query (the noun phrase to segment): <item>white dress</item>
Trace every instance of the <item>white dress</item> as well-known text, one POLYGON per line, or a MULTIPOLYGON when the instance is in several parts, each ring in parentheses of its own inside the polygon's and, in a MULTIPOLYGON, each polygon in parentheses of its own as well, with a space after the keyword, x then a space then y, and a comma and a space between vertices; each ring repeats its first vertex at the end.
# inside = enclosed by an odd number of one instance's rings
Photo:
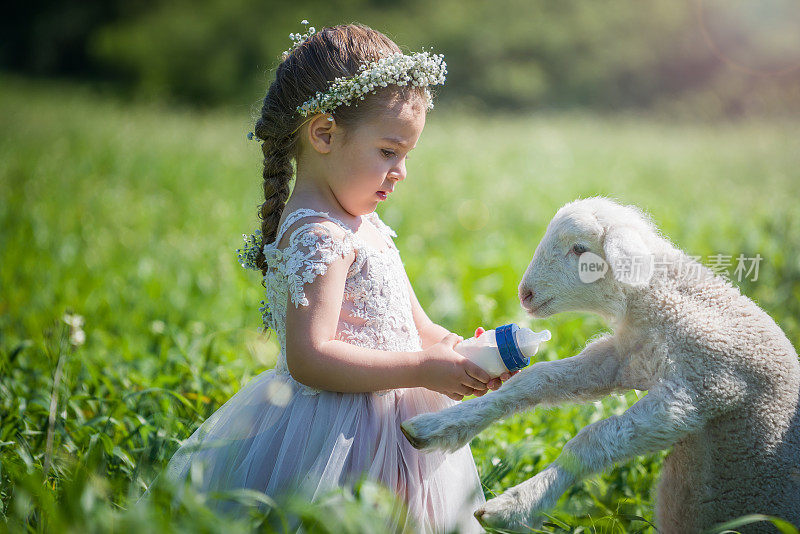
MULTIPOLYGON (((485 502, 477 470, 468 445, 453 453, 417 451, 400 432, 400 422, 420 413, 440 410, 456 403, 444 395, 421 387, 362 393, 346 393, 315 390, 296 381, 288 371, 285 356, 285 321, 287 304, 308 305, 303 286, 323 274, 332 261, 354 249, 356 258, 348 271, 336 338, 354 345, 389 351, 421 351, 420 338, 414 323, 403 264, 391 237, 396 235, 374 212, 364 217, 383 235, 388 245, 380 251, 365 242, 341 222, 321 212, 301 208, 288 215, 274 242, 263 247, 269 269, 264 278, 268 308, 262 308, 265 324, 277 334, 281 349, 275 368, 257 375, 212 415, 186 440, 170 461, 165 474, 175 482, 184 481, 191 469, 193 483, 199 491, 251 488, 275 497, 283 492, 296 492, 313 501, 335 487, 351 487, 362 474, 396 492, 408 506, 409 516, 404 519, 428 532, 483 532, 471 513, 485 502), (336 239, 323 224, 310 221, 294 230, 285 249, 276 248, 287 228, 305 217, 326 218, 344 228, 345 238, 336 239)), ((387 531, 405 527, 387 524, 387 531)), ((232 502, 219 507, 230 509, 232 502)))

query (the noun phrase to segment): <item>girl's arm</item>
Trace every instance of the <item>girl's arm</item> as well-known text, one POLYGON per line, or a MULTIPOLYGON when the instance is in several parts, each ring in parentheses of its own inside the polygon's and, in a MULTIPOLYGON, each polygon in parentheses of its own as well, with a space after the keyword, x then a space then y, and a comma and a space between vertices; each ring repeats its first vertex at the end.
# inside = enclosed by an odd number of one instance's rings
MULTIPOLYGON (((335 339, 341 308, 347 272, 355 257, 352 251, 343 257, 338 257, 327 266, 326 272, 303 286, 308 305, 295 306, 289 299, 286 311, 286 358, 289 371, 296 380, 313 388, 343 392, 365 392, 404 387, 425 387, 459 400, 476 390, 485 390, 491 378, 481 368, 452 350, 459 338, 453 334, 419 352, 402 352, 375 350, 357 346, 335 339)), ((342 230, 332 224, 328 227, 335 236, 342 230)))
MULTIPOLYGON (((406 282, 410 297, 413 317, 420 336, 423 349, 432 345, 440 341, 450 333, 447 329, 433 322, 427 315, 418 300, 406 272, 406 282)), ((488 389, 495 390, 501 386, 503 381, 507 380, 516 373, 504 373, 498 377, 491 379, 486 385, 488 389)), ((486 392, 486 388, 482 390, 475 390, 471 393, 477 396, 481 396, 486 392)), ((475 334, 478 335, 484 331, 479 327, 475 334)))

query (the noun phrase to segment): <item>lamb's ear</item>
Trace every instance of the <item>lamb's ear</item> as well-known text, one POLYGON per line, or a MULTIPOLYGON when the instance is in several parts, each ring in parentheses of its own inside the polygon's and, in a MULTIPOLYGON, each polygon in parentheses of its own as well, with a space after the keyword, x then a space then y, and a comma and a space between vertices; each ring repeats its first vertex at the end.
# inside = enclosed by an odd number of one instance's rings
POLYGON ((615 279, 622 283, 633 286, 642 286, 647 284, 652 276, 654 268, 654 256, 636 230, 630 227, 623 226, 611 228, 607 231, 603 245, 606 260, 615 279))

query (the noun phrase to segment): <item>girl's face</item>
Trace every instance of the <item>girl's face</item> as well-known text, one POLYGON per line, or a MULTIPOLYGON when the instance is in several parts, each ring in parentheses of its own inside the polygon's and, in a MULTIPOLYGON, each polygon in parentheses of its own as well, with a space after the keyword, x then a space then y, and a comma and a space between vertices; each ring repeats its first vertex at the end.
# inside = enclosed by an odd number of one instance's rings
POLYGON ((345 132, 342 128, 332 133, 333 137, 328 162, 328 185, 341 206, 350 214, 356 216, 371 213, 381 201, 386 200, 398 182, 405 178, 407 155, 415 146, 424 126, 426 113, 425 106, 421 101, 397 101, 380 111, 373 112, 345 132))

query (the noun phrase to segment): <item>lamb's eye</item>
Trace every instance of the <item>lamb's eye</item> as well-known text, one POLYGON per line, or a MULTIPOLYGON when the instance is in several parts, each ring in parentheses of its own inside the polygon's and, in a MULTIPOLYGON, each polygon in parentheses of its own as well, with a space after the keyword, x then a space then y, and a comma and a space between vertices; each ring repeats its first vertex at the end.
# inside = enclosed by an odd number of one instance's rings
POLYGON ((573 252, 575 252, 575 254, 579 256, 584 253, 588 251, 587 247, 581 244, 574 244, 572 248, 573 252))
POLYGON ((390 150, 385 149, 381 149, 383 156, 388 158, 394 156, 394 152, 390 150))

